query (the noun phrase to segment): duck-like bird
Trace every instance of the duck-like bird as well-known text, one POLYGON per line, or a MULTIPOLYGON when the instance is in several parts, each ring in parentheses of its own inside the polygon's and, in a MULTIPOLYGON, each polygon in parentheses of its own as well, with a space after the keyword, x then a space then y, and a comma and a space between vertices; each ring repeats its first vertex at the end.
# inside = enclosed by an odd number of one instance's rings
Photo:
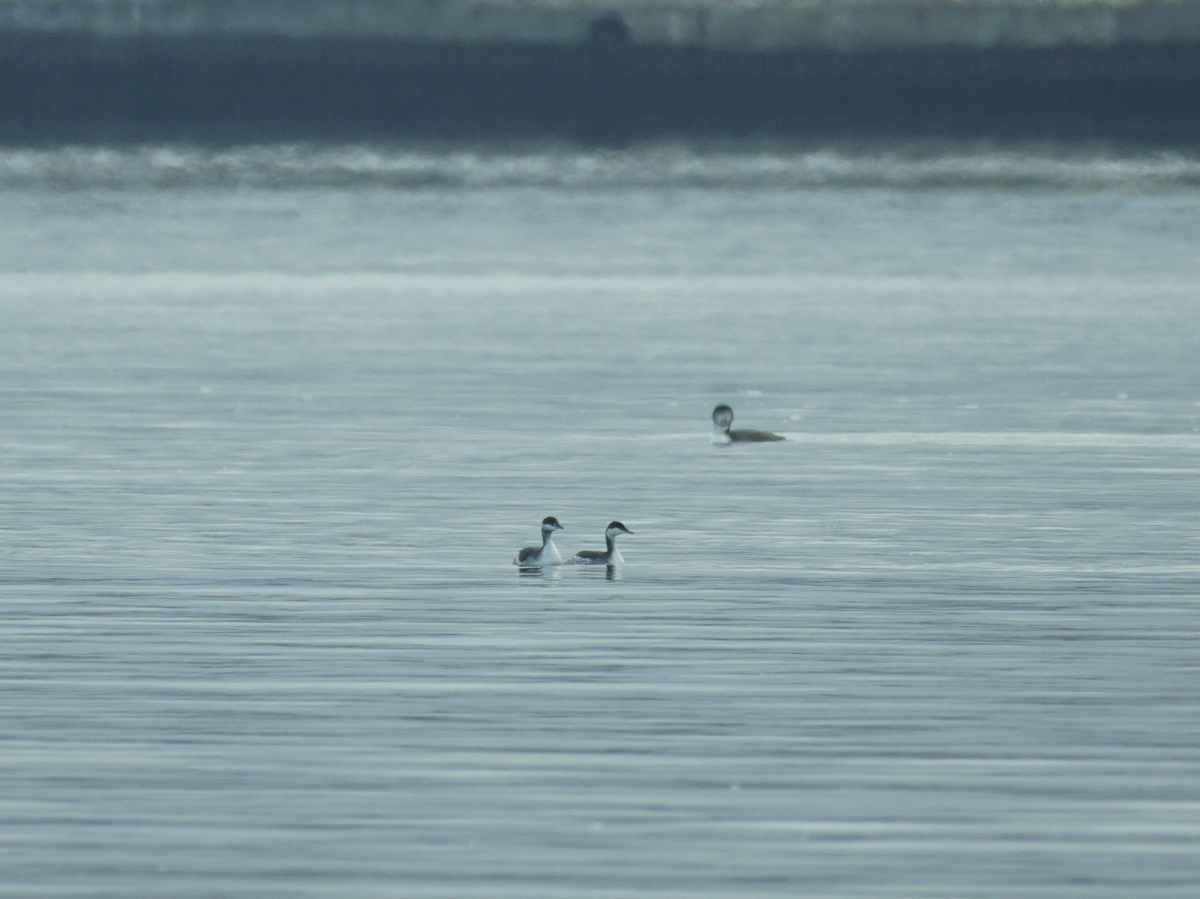
POLYGON ((729 444, 733 442, 760 442, 783 441, 787 438, 768 431, 745 429, 730 430, 730 426, 734 417, 733 411, 730 406, 722 404, 715 407, 712 414, 714 426, 711 442, 715 444, 729 444))
POLYGON ((563 528, 555 517, 549 515, 541 522, 542 543, 541 547, 526 547, 521 549, 513 560, 513 564, 522 567, 537 567, 562 564, 563 560, 552 539, 553 532, 563 528))
POLYGON ((577 552, 571 561, 575 564, 616 565, 624 564, 624 560, 617 549, 615 543, 616 536, 620 534, 634 534, 618 521, 611 521, 605 531, 606 551, 584 550, 577 552))

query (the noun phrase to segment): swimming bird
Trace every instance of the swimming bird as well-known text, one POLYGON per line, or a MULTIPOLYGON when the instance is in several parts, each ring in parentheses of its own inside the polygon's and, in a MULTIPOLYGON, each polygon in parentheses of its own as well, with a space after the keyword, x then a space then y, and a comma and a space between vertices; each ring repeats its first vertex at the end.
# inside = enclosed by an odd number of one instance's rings
POLYGON ((606 551, 585 550, 577 552, 571 561, 575 564, 616 565, 624 564, 624 560, 617 549, 615 543, 616 536, 622 533, 634 534, 618 521, 611 521, 605 531, 606 551))
POLYGON ((541 522, 542 543, 541 547, 526 547, 520 550, 512 563, 522 567, 540 567, 544 565, 553 565, 562 564, 562 558, 552 539, 552 535, 555 530, 564 529, 555 517, 549 515, 541 522))
POLYGON ((733 420, 733 410, 727 405, 722 404, 715 407, 712 414, 712 418, 714 425, 711 442, 715 444, 728 444, 734 442, 760 442, 785 441, 785 437, 766 431, 747 429, 730 430, 730 426, 733 420))

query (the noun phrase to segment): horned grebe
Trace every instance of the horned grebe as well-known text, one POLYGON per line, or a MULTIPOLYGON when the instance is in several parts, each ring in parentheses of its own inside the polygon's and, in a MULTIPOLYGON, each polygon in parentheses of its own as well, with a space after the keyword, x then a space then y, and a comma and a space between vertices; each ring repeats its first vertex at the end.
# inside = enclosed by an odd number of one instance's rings
POLYGON ((714 426, 711 442, 715 444, 728 444, 734 442, 758 442, 785 441, 785 437, 766 431, 747 429, 729 430, 734 416, 731 407, 722 404, 715 407, 712 414, 714 426))
POLYGON ((575 564, 614 565, 624 564, 624 560, 617 549, 615 543, 616 536, 622 533, 633 534, 620 521, 612 521, 605 530, 606 551, 584 550, 576 553, 571 561, 575 564))
POLYGON ((541 522, 542 543, 541 547, 528 547, 521 549, 513 560, 513 564, 523 567, 539 567, 545 565, 553 565, 562 564, 562 558, 552 540, 553 531, 563 528, 555 517, 549 515, 541 522))

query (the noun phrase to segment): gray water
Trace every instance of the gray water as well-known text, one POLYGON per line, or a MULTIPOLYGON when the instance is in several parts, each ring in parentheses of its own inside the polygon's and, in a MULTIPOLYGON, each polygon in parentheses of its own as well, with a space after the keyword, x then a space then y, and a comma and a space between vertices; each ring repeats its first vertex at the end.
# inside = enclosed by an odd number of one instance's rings
POLYGON ((1200 886, 1200 534, 1196 496, 1200 427, 1200 168, 1192 157, 1041 150, 800 150, 457 153, 359 148, 65 150, 0 152, 0 641, 0 896, 624 897, 653 896, 1002 897, 1193 897, 1200 886), (562 520, 561 549, 600 548, 609 519, 625 521, 624 569, 565 568, 523 575, 510 562, 550 513, 562 520), (728 401, 741 425, 786 433, 787 443, 713 447, 708 413, 728 401))

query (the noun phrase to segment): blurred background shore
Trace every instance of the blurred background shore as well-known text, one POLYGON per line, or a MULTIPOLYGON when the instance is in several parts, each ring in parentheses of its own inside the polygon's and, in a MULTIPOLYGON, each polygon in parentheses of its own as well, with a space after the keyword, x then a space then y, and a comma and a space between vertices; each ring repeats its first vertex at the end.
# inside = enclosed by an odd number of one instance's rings
POLYGON ((1154 143, 1195 143, 1200 130, 1200 2, 942 2, 938 0, 830 0, 826 2, 683 0, 472 0, 300 2, 265 0, 0 0, 0 141, 12 145, 52 142, 195 141, 222 143, 285 140, 552 138, 610 143, 649 138, 779 136, 1106 139, 1154 143))

